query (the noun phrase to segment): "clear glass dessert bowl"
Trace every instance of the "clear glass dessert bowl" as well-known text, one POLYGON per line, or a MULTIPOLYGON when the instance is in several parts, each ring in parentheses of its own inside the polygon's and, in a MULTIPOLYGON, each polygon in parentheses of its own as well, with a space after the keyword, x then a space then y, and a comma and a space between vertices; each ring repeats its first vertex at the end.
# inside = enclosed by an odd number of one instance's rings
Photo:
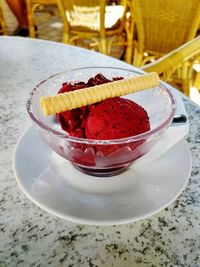
POLYGON ((94 140, 81 138, 70 136, 67 132, 62 130, 54 115, 48 116, 44 115, 40 105, 40 96, 56 95, 64 82, 87 82, 89 78, 93 77, 99 73, 103 74, 106 78, 111 79, 117 77, 121 77, 126 78, 132 76, 137 76, 143 74, 142 72, 119 68, 109 67, 89 67, 71 70, 54 75, 39 83, 32 91, 27 101, 27 110, 34 124, 45 140, 54 151, 61 156, 72 163, 76 168, 85 173, 90 175, 102 177, 111 176, 118 174, 124 171, 137 159, 141 157, 150 151, 162 136, 162 133, 171 125, 176 109, 176 104, 173 95, 164 83, 160 82, 159 86, 135 93, 130 94, 122 97, 132 100, 144 108, 147 112, 149 117, 151 130, 141 134, 125 138, 109 140, 94 140))

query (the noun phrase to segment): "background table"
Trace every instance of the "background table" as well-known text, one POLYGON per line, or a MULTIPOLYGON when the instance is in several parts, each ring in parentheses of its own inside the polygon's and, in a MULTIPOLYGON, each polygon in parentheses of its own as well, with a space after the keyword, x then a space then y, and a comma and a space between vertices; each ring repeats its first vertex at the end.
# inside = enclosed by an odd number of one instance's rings
POLYGON ((102 227, 73 224, 46 213, 30 201, 22 192, 16 182, 12 168, 13 150, 20 136, 31 124, 25 108, 25 104, 31 89, 41 80, 54 73, 77 67, 92 66, 98 66, 133 67, 115 59, 93 52, 74 47, 52 42, 13 37, 0 37, 0 119, 1 123, 0 136, 0 260, 0 266, 103 266, 107 267, 114 266, 124 267, 132 266, 200 266, 200 108, 183 96, 190 122, 190 132, 187 138, 192 154, 193 166, 191 177, 187 187, 174 203, 164 210, 148 219, 124 225, 102 227))

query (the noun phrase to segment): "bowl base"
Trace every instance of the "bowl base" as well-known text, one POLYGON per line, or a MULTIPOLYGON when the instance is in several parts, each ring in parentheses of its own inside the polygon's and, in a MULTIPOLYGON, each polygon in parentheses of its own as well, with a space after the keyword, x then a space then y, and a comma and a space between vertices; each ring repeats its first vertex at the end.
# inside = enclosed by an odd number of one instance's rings
POLYGON ((120 167, 105 169, 92 169, 84 167, 74 164, 72 164, 74 167, 83 173, 91 176, 102 177, 109 177, 114 176, 120 174, 125 171, 127 170, 130 165, 130 163, 120 167))

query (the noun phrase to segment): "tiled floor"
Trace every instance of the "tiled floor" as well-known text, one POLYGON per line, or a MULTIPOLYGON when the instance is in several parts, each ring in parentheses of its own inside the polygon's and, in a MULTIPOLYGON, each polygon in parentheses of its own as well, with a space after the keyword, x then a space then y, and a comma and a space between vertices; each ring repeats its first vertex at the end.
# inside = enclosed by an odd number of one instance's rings
MULTIPOLYGON (((38 29, 37 39, 38 38, 48 40, 50 40, 60 42, 62 41, 62 25, 59 16, 52 16, 48 17, 49 14, 45 12, 46 13, 43 12, 39 13, 37 19, 39 23, 37 23, 38 29), (41 20, 41 18, 46 17, 47 15, 47 19, 41 20)), ((8 34, 11 34, 17 26, 17 22, 14 16, 7 5, 5 1, 6 0, 0 0, 0 4, 1 2, 2 4, 4 15, 6 19, 8 31, 8 34)), ((191 88, 190 98, 199 105, 200 105, 200 94, 195 88, 191 88)), ((123 52, 123 48, 119 50, 114 50, 112 54, 112 56, 117 57, 115 58, 120 58, 123 52)))

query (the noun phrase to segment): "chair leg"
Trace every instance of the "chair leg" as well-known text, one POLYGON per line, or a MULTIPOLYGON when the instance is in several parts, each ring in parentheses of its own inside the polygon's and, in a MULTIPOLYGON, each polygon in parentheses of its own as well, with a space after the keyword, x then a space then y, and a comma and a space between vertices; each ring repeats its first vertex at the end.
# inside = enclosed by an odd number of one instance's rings
POLYGON ((187 96, 189 96, 190 91, 189 84, 189 66, 188 62, 185 62, 182 67, 181 70, 181 77, 182 89, 183 93, 187 96))
POLYGON ((199 93, 200 91, 200 72, 199 70, 196 74, 194 82, 194 87, 198 89, 199 93))
POLYGON ((35 35, 35 24, 33 16, 33 12, 34 8, 32 7, 31 9, 31 5, 30 0, 26 0, 27 13, 29 28, 29 36, 33 38, 37 37, 35 35))
POLYGON ((107 54, 107 44, 106 39, 104 36, 102 39, 101 37, 100 44, 100 52, 104 54, 107 54))
POLYGON ((29 26, 29 36, 33 38, 37 37, 36 36, 35 31, 34 21, 30 22, 32 23, 28 22, 30 23, 29 26))
POLYGON ((125 55, 125 61, 130 64, 132 64, 132 44, 130 43, 131 44, 128 43, 126 48, 125 55))
POLYGON ((113 36, 110 38, 111 39, 107 41, 107 52, 106 50, 107 54, 107 55, 111 55, 112 46, 115 38, 115 36, 113 36))
POLYGON ((64 32, 63 35, 63 37, 62 42, 66 44, 69 44, 69 35, 68 34, 64 32))
POLYGON ((69 44, 69 43, 73 41, 70 41, 69 32, 69 26, 67 21, 65 9, 64 2, 61 0, 56 0, 56 3, 58 8, 59 14, 63 24, 63 40, 62 38, 63 43, 69 44))
POLYGON ((185 95, 189 97, 190 91, 189 83, 186 79, 185 81, 182 81, 182 91, 185 95))
POLYGON ((126 44, 125 57, 125 61, 130 64, 132 64, 133 50, 133 36, 134 28, 134 24, 132 21, 130 22, 125 25, 126 39, 126 44))
POLYGON ((139 53, 138 53, 137 49, 134 49, 133 64, 133 65, 137 67, 141 67, 142 65, 143 55, 139 53))
POLYGON ((7 30, 7 26, 5 22, 5 21, 2 20, 0 25, 2 33, 5 35, 9 34, 8 33, 7 30))
POLYGON ((3 13, 1 9, 1 6, 0 9, 0 23, 1 29, 3 34, 6 35, 8 34, 7 29, 7 27, 5 19, 3 15, 3 13))

